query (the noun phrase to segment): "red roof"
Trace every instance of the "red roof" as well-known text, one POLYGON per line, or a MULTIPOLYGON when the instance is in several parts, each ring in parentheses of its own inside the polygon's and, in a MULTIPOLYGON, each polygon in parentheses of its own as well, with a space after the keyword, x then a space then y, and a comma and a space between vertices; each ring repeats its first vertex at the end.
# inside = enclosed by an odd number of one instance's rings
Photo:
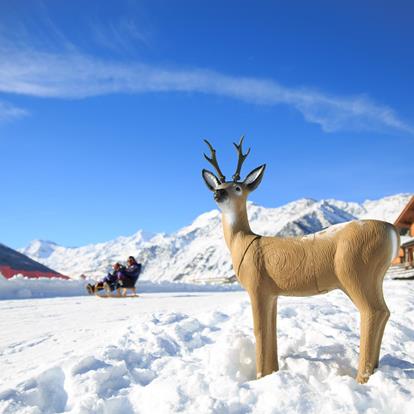
POLYGON ((67 276, 62 275, 56 272, 48 272, 30 271, 22 269, 15 269, 8 266, 1 266, 0 264, 0 273, 7 279, 11 278, 17 274, 21 274, 26 277, 31 278, 54 278, 69 279, 69 277, 67 276))
POLYGON ((398 228, 409 228, 414 222, 414 195, 409 201, 399 216, 394 223, 394 225, 398 228))
POLYGON ((63 275, 37 262, 25 255, 2 244, 0 244, 0 273, 8 279, 18 274, 21 274, 30 278, 41 278, 39 277, 52 278, 69 279, 69 277, 63 275))

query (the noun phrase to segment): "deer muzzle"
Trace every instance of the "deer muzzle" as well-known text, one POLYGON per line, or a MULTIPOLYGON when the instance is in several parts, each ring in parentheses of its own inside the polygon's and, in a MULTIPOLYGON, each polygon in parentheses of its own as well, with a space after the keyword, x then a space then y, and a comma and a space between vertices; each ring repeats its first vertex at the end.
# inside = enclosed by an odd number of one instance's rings
POLYGON ((224 201, 227 197, 228 195, 226 190, 222 189, 219 189, 214 191, 214 200, 219 203, 224 201))

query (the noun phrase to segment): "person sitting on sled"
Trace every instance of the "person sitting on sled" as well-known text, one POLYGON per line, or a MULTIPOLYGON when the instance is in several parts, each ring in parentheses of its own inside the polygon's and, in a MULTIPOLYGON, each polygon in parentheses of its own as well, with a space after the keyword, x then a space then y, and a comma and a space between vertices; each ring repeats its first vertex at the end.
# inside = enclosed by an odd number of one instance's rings
POLYGON ((99 291, 106 289, 112 291, 116 289, 120 274, 125 268, 118 262, 113 265, 113 272, 106 274, 108 275, 95 284, 96 285, 88 284, 86 288, 89 294, 94 294, 99 291))
POLYGON ((116 287, 117 289, 122 288, 134 288, 140 274, 141 270, 141 264, 137 262, 133 256, 129 256, 127 263, 127 267, 118 272, 118 281, 116 287))

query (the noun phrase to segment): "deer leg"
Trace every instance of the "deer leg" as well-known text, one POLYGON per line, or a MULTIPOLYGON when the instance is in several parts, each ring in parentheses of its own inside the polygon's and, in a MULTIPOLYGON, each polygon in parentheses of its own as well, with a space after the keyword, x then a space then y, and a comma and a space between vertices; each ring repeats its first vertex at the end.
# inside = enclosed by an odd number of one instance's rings
POLYGON ((373 372, 378 366, 381 344, 385 326, 390 314, 383 297, 382 286, 384 270, 380 269, 365 269, 364 277, 361 277, 360 272, 345 272, 339 275, 345 291, 360 312, 360 351, 358 371, 356 379, 359 383, 366 383, 373 372))
POLYGON ((386 323, 389 317, 389 311, 383 298, 381 285, 373 286, 366 286, 359 284, 358 289, 353 289, 353 292, 348 291, 347 293, 358 309, 360 313, 360 353, 357 380, 360 383, 366 383, 373 372, 378 366, 381 342, 386 323))
POLYGON ((272 318, 271 322, 270 331, 272 333, 272 337, 270 339, 270 346, 274 346, 274 355, 272 361, 270 361, 270 365, 274 368, 274 372, 279 370, 278 362, 277 343, 277 298, 273 298, 272 302, 271 303, 271 312, 272 318))
POLYGON ((257 378, 260 378, 273 372, 278 370, 276 334, 276 299, 270 296, 266 297, 254 295, 251 298, 254 326, 254 332, 256 340, 256 366, 257 378))
POLYGON ((374 369, 378 368, 381 345, 384 332, 386 324, 389 318, 390 314, 389 310, 381 294, 382 299, 380 316, 379 317, 378 328, 376 340, 377 342, 376 347, 376 351, 374 359, 374 369))
POLYGON ((359 364, 357 378, 358 383, 366 383, 376 367, 378 366, 379 355, 383 332, 387 321, 389 313, 388 309, 376 308, 369 305, 364 309, 360 310, 361 316, 360 352, 359 364))

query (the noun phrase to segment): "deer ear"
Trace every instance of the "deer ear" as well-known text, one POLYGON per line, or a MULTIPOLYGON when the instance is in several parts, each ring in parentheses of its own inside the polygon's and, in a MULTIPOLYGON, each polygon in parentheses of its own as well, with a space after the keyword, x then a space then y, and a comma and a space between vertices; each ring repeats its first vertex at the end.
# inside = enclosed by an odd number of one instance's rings
POLYGON ((250 192, 254 191, 259 185, 263 177, 266 166, 267 165, 263 164, 255 169, 249 173, 244 181, 244 184, 249 191, 250 192))
POLYGON ((211 172, 205 169, 203 169, 202 172, 202 176, 207 186, 211 191, 215 191, 216 189, 220 184, 220 182, 218 178, 211 172))

